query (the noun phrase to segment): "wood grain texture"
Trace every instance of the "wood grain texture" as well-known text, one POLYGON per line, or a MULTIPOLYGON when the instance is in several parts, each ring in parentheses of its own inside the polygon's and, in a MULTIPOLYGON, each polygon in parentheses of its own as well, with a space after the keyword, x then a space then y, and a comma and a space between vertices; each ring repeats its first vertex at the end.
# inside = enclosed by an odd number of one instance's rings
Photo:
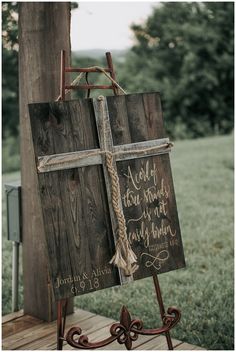
MULTIPOLYGON (((39 173, 43 172, 47 172, 82 167, 86 166, 102 164, 102 155, 105 155, 105 150, 101 150, 100 148, 96 148, 98 149, 87 150, 68 153, 55 154, 44 156, 39 156, 37 159, 37 169, 39 173)), ((136 143, 115 146, 111 146, 111 151, 113 155, 115 161, 128 160, 134 159, 145 156, 146 157, 153 155, 158 155, 167 153, 171 151, 171 147, 168 147, 169 139, 167 138, 136 143)))
MULTIPOLYGON (((67 63, 70 63, 70 4, 65 2, 44 3, 40 2, 20 2, 19 7, 19 93, 20 115, 21 157, 22 210, 23 222, 23 262, 24 308, 24 312, 49 321, 56 317, 56 308, 52 301, 49 277, 48 261, 40 202, 37 191, 38 185, 35 163, 27 104, 39 101, 53 101, 59 96, 60 63, 60 50, 65 48, 67 55, 67 63)), ((68 312, 73 312, 73 306, 70 302, 68 312)))
POLYGON ((99 153, 101 149, 92 149, 92 150, 77 152, 57 154, 46 156, 42 156, 37 158, 37 168, 38 172, 47 172, 75 168, 87 166, 94 165, 102 164, 102 159, 99 153))
POLYGON ((132 277, 128 279, 119 271, 109 263, 114 253, 118 225, 111 198, 112 190, 110 177, 106 165, 106 151, 115 152, 113 166, 118 172, 120 184, 119 196, 120 208, 123 209, 126 220, 128 239, 138 258, 139 269, 134 275, 134 280, 184 267, 185 263, 168 152, 169 148, 151 156, 140 157, 140 152, 135 158, 132 154, 135 150, 168 143, 164 130, 159 95, 157 93, 109 97, 99 100, 84 100, 39 104, 33 104, 29 106, 36 159, 62 160, 66 155, 66 169, 42 173, 38 175, 44 222, 55 298, 59 299, 85 293, 130 281, 132 277), (82 156, 93 153, 100 153, 103 165, 89 165, 92 161, 88 158, 88 167, 75 167, 76 151, 82 156), (122 153, 126 153, 130 147, 130 160, 124 160, 122 153), (122 160, 115 163, 115 157, 122 160))
MULTIPOLYGON (((38 320, 38 323, 28 326, 27 322, 28 320, 27 316, 24 316, 20 319, 21 325, 25 328, 21 331, 17 331, 18 322, 12 322, 13 326, 16 331, 7 336, 3 335, 4 337, 3 345, 3 349, 12 350, 19 349, 28 350, 26 349, 32 350, 42 348, 49 337, 49 342, 56 344, 56 321, 48 323, 38 320)), ((91 319, 97 316, 90 312, 85 311, 80 309, 76 309, 76 314, 69 314, 67 321, 67 329, 68 329, 76 324, 82 324, 87 326, 92 326, 91 319), (86 324, 82 323, 86 321, 86 324)), ((6 329, 10 322, 6 325, 6 329)))
MULTIPOLYGON (((105 98, 101 99, 99 98, 93 101, 96 123, 101 151, 112 152, 113 147, 113 143, 111 130, 109 118, 109 114, 107 104, 105 98)), ((103 170, 106 187, 107 196, 111 222, 113 235, 112 238, 116 245, 118 238, 118 221, 117 216, 113 207, 112 197, 113 193, 111 177, 107 168, 106 161, 106 155, 104 154, 102 155, 103 163, 103 170)), ((123 269, 118 268, 121 283, 125 283, 129 282, 133 280, 132 276, 129 277, 124 275, 123 269)), ((118 189, 116 190, 118 199, 119 207, 122 212, 122 203, 121 199, 120 190, 118 189)), ((116 163, 115 159, 113 158, 112 166, 115 172, 117 172, 116 163)))
POLYGON ((4 324, 10 321, 12 322, 15 319, 22 317, 24 314, 23 310, 18 310, 20 311, 10 313, 6 315, 2 316, 2 324, 4 324))
MULTIPOLYGON (((56 350, 56 322, 49 323, 40 321, 32 326, 28 327, 28 316, 23 316, 20 318, 21 324, 25 328, 21 331, 17 331, 18 319, 12 316, 12 320, 7 319, 7 323, 2 325, 7 327, 3 329, 2 342, 2 350, 56 350), (6 336, 4 332, 9 332, 11 329, 11 334, 6 336)), ((77 309, 74 314, 69 315, 67 318, 66 332, 73 326, 81 326, 83 333, 88 335, 90 341, 99 341, 109 336, 109 328, 115 321, 111 319, 101 316, 79 309, 77 309)), ((152 337, 154 336, 145 336, 139 335, 138 340, 134 342, 133 347, 134 350, 167 350, 166 340, 164 336, 152 337)), ((175 350, 204 350, 203 348, 179 341, 175 339, 172 339, 173 346, 175 350)), ((115 342, 110 345, 104 347, 103 350, 126 350, 125 346, 115 342)), ((63 344, 63 350, 70 350, 74 349, 66 343, 63 344)))
MULTIPOLYGON (((84 167, 39 174, 39 191, 41 196, 45 231, 49 253, 51 269, 51 274, 56 300, 119 284, 117 269, 109 264, 114 248, 113 240, 110 234, 112 233, 101 165, 84 167)), ((30 112, 34 144, 36 156, 42 156, 66 152, 66 153, 90 149, 98 148, 98 140, 91 100, 80 100, 68 102, 60 102, 48 104, 30 104, 30 112)))
MULTIPOLYGON (((140 279, 144 277, 149 276, 153 273, 161 273, 184 267, 185 263, 178 217, 169 158, 169 154, 164 154, 157 156, 149 157, 117 162, 124 213, 126 220, 128 237, 134 251, 139 259, 140 268, 134 275, 134 279, 140 279)), ((112 131, 114 144, 117 145, 128 143, 132 143, 143 142, 149 140, 161 139, 166 138, 164 129, 161 108, 160 97, 158 93, 148 93, 114 97, 108 97, 107 99, 112 131), (116 124, 117 119, 119 122, 119 130, 117 130, 116 124), (122 116, 118 113, 122 110, 122 116)))
POLYGON ((20 333, 21 332, 29 328, 37 325, 43 321, 28 315, 22 315, 22 316, 13 320, 9 320, 9 321, 3 324, 2 329, 2 334, 3 334, 5 338, 14 334, 20 333))

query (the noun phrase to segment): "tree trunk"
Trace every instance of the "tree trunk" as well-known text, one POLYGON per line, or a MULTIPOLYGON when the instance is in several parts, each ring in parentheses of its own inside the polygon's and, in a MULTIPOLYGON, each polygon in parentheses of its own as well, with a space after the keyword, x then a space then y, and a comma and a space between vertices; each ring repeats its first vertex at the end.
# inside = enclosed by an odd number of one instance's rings
MULTIPOLYGON (((49 321, 54 320, 56 316, 56 303, 53 298, 49 279, 47 254, 43 226, 42 215, 39 198, 37 178, 31 136, 30 124, 27 104, 33 102, 53 101, 59 96, 60 65, 60 50, 64 49, 67 54, 67 64, 70 60, 70 2, 20 2, 19 7, 19 67, 20 111, 21 157, 22 208, 23 228, 23 266, 24 288, 24 313, 49 321)), ((68 311, 73 312, 73 302, 71 300, 68 311)))

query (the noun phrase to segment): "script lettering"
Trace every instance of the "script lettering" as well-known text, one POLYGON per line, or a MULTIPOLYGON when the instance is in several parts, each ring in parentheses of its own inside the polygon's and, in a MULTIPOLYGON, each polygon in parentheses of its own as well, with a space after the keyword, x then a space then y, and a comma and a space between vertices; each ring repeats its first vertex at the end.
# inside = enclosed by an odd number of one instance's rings
POLYGON ((139 168, 135 164, 135 169, 131 165, 127 165, 127 169, 123 173, 125 187, 122 193, 122 200, 124 211, 126 215, 127 233, 129 242, 133 248, 142 245, 143 251, 139 259, 143 261, 146 268, 153 268, 158 271, 167 263, 170 257, 170 250, 175 246, 179 246, 179 242, 176 236, 177 233, 174 224, 172 223, 169 211, 170 203, 170 187, 162 173, 158 169, 157 164, 149 159, 141 163, 139 168))
POLYGON ((90 291, 99 289, 100 287, 100 281, 101 277, 110 275, 112 272, 110 267, 107 267, 103 268, 98 268, 89 273, 85 272, 81 274, 72 276, 70 274, 68 277, 62 278, 57 277, 56 282, 54 288, 58 289, 62 286, 66 285, 70 285, 72 294, 77 294, 90 291))

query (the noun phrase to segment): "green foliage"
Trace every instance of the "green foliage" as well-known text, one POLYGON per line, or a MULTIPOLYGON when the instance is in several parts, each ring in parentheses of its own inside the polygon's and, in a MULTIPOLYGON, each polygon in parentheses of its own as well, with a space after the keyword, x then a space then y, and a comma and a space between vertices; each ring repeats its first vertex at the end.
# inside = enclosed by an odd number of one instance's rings
POLYGON ((79 7, 79 3, 77 2, 71 2, 70 7, 71 5, 71 10, 76 9, 79 7))
POLYGON ((128 54, 125 65, 121 68, 120 82, 131 92, 152 91, 159 91, 163 94, 164 111, 168 134, 174 137, 196 137, 215 134, 222 134, 230 132, 233 127, 233 86, 234 10, 234 4, 230 2, 194 3, 179 2, 166 2, 156 7, 151 15, 143 25, 132 25, 137 43, 128 54))
MULTIPOLYGON (((83 56, 85 57, 78 57, 77 55, 73 54, 72 55, 72 66, 75 67, 85 68, 95 66, 100 66, 104 67, 106 66, 105 59, 105 55, 96 59, 89 57, 83 56)), ((101 83, 101 74, 99 73, 89 73, 87 76, 87 81, 85 75, 78 84, 96 84, 101 83)), ((87 96, 88 91, 86 90, 74 90, 71 95, 72 99, 81 98, 86 98, 87 96)), ((92 97, 98 95, 98 91, 91 90, 90 93, 90 97, 92 97)), ((78 73, 71 74, 70 78, 72 82, 78 75, 78 73)))
MULTIPOLYGON (((72 54, 72 67, 82 67, 86 68, 94 66, 107 67, 107 62, 105 52, 101 50, 93 50, 87 52, 89 56, 82 56, 78 55, 78 52, 72 54), (99 55, 96 58, 92 55, 97 55, 95 54, 99 55)), ((87 76, 87 80, 85 74, 81 80, 78 84, 83 84, 106 85, 110 85, 111 81, 101 72, 95 73, 89 73, 87 76)), ((109 95, 113 95, 113 91, 111 89, 105 90, 92 89, 89 94, 89 98, 96 97, 101 94, 105 96, 109 95)), ((88 90, 76 90, 71 92, 71 99, 83 98, 87 98, 88 90)), ((118 67, 122 61, 123 55, 123 51, 116 51, 112 58, 114 66, 118 67)), ((79 74, 75 73, 70 76, 72 82, 79 74)))
MULTIPOLYGON (((2 122, 3 138, 6 138, 9 134, 15 137, 19 135, 19 93, 18 70, 18 48, 19 50, 18 41, 18 2, 2 2, 2 107, 3 105, 2 114, 2 122)), ((71 10, 78 8, 78 2, 71 2, 71 10)))
MULTIPOLYGON (((203 2, 199 3, 179 2, 166 2, 157 6, 144 24, 132 26, 137 44, 127 53, 126 60, 115 65, 119 81, 130 93, 148 91, 160 91, 162 95, 166 125, 168 134, 175 138, 190 138, 208 135, 229 133, 233 127, 233 73, 234 6, 233 2, 203 2)), ((3 94, 3 137, 7 134, 17 135, 19 122, 18 99, 18 82, 17 3, 11 2, 2 2, 3 70, 2 90, 3 94)), ((89 66, 105 64, 104 59, 79 58, 73 57, 73 66, 89 66)), ((107 82, 99 75, 88 75, 91 82, 107 82)), ((72 98, 83 97, 85 92, 77 92, 72 94, 72 98)), ((71 7, 76 8, 78 3, 72 3, 71 7)), ((97 92, 92 92, 91 96, 97 95, 97 92)), ((106 95, 112 92, 102 92, 106 95)))
MULTIPOLYGON (((173 330, 171 334, 175 338, 211 349, 233 350, 233 326, 234 322, 233 307, 234 298, 233 285, 234 254, 233 237, 233 135, 182 141, 176 142, 171 158, 181 228, 187 266, 186 269, 170 272, 159 276, 165 306, 177 305, 182 311, 181 322, 173 330)), ((146 327, 157 327, 160 322, 157 303, 151 278, 147 278, 124 286, 98 291, 75 298, 77 306, 118 320, 120 308, 123 304, 127 305, 132 314, 143 319, 146 327)), ((3 306, 4 314, 10 311, 11 291, 11 278, 10 274, 11 262, 11 247, 6 238, 6 225, 5 198, 3 198, 3 306)), ((18 179, 19 174, 4 175, 3 182, 18 179)), ((20 301, 22 303, 22 284, 20 301)))
POLYGON ((18 4, 15 2, 2 2, 2 34, 3 46, 6 48, 13 50, 18 50, 18 42, 17 38, 18 34, 18 4))
POLYGON ((2 112, 2 116, 3 136, 4 138, 9 131, 15 137, 18 133, 19 118, 18 97, 18 37, 17 39, 18 31, 18 4, 13 2, 3 2, 2 5, 2 105, 3 107, 2 112))
POLYGON ((6 135, 2 142, 2 171, 3 173, 7 173, 19 170, 20 168, 20 155, 19 146, 20 142, 19 139, 20 139, 18 134, 18 136, 6 135))

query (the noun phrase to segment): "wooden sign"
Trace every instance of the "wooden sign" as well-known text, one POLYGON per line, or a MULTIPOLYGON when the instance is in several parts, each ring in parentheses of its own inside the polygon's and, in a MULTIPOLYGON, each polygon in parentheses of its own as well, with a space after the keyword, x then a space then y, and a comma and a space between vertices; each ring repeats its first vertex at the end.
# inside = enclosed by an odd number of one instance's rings
POLYGON ((162 117, 160 98, 158 93, 145 93, 94 99, 46 103, 30 104, 29 108, 42 208, 52 287, 56 300, 121 284, 130 281, 184 267, 185 263, 168 152, 169 153, 171 145, 165 135, 162 117), (112 173, 118 176, 115 198, 125 220, 126 234, 130 247, 137 258, 136 271, 130 276, 121 268, 109 263, 116 250, 120 234, 120 224, 114 204, 114 180, 112 173), (109 168, 108 158, 111 164, 112 172, 109 168))

